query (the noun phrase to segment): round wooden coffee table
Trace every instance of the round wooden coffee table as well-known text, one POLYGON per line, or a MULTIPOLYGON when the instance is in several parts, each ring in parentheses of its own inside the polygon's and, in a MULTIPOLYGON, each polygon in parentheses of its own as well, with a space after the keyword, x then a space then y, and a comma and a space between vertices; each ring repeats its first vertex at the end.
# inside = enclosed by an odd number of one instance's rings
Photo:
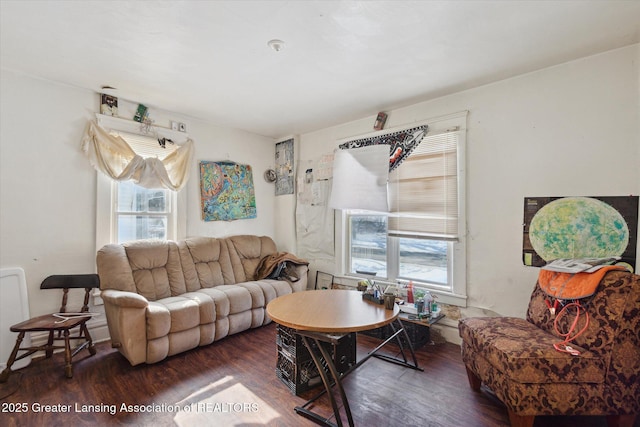
POLYGON ((371 357, 375 356, 388 361, 419 370, 416 357, 399 317, 400 310, 396 304, 392 310, 387 310, 383 306, 363 299, 360 292, 345 290, 313 290, 293 293, 279 297, 269 303, 266 309, 268 316, 278 324, 292 329, 300 336, 312 357, 324 384, 325 390, 301 406, 294 407, 296 412, 322 425, 342 427, 341 415, 332 390, 333 384, 338 389, 348 421, 349 426, 353 426, 353 420, 348 401, 342 385, 342 379, 371 357), (338 373, 331 356, 321 343, 326 342, 334 343, 344 334, 378 328, 390 323, 395 333, 343 374, 338 373), (328 418, 324 418, 306 408, 326 392, 328 394, 337 424, 331 423, 328 418), (375 353, 394 338, 399 344, 403 360, 375 353), (413 365, 407 362, 402 342, 398 337, 400 333, 404 334, 413 358, 413 365), (395 320, 397 327, 392 326, 395 320))
POLYGON ((383 305, 376 304, 362 299, 361 293, 348 290, 313 290, 309 291, 298 292, 282 296, 269 303, 267 307, 267 315, 277 323, 297 330, 330 333, 347 333, 373 329, 388 324, 397 318, 400 311, 396 304, 393 310, 386 310, 383 305))

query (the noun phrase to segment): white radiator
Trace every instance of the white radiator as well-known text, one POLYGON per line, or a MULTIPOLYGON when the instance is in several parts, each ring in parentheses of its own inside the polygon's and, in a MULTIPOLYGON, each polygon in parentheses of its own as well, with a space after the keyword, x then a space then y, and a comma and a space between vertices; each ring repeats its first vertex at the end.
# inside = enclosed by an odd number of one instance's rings
MULTIPOLYGON (((11 332, 9 328, 13 325, 29 318, 28 298, 25 274, 23 268, 5 268, 0 270, 0 371, 6 367, 6 363, 16 342, 17 333, 11 332)), ((10 369, 15 370, 28 365, 31 361, 31 355, 15 363, 10 369)), ((27 333, 22 343, 22 347, 30 345, 31 337, 27 333)))

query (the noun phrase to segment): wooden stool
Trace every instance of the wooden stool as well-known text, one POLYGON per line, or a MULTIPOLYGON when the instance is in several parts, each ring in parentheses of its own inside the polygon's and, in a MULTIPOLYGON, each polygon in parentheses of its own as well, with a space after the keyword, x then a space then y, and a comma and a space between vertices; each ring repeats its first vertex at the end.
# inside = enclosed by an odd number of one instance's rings
POLYGON ((63 289, 62 304, 59 313, 47 314, 21 322, 10 327, 10 331, 18 333, 17 341, 9 358, 5 369, 0 374, 0 383, 6 382, 11 372, 11 366, 17 361, 29 356, 38 351, 45 351, 46 358, 51 357, 55 349, 63 348, 65 352, 65 375, 69 378, 73 377, 72 357, 86 347, 92 356, 96 353, 86 323, 91 317, 88 308, 90 290, 99 287, 99 278, 97 274, 82 274, 80 275, 56 275, 47 277, 40 286, 41 289, 63 289), (66 311, 68 291, 73 288, 85 288, 84 303, 80 312, 72 313, 66 311), (20 348, 26 332, 49 331, 48 340, 45 345, 20 348), (84 340, 81 344, 72 351, 70 344, 70 340, 84 340), (70 330, 79 327, 78 334, 72 337, 70 330), (64 345, 54 345, 55 341, 64 341, 64 345), (19 350, 26 352, 18 357, 19 350))

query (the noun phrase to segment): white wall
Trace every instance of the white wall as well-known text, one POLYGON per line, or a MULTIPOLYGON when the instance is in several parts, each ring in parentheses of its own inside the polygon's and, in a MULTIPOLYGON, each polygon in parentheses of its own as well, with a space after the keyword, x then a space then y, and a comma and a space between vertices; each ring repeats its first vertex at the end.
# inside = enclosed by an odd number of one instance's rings
MULTIPOLYGON (((42 291, 38 287, 44 278, 53 274, 95 273, 96 237, 96 173, 80 149, 81 139, 88 120, 94 118, 99 106, 99 95, 91 91, 33 78, 2 69, 0 83, 1 100, 0 109, 0 268, 22 267, 26 275, 31 316, 57 311, 61 296, 54 291, 42 291)), ((170 119, 186 123, 188 132, 196 145, 191 179, 182 191, 187 193, 187 212, 186 235, 223 236, 242 233, 274 236, 274 188, 262 179, 262 172, 274 164, 274 147, 271 139, 246 132, 212 125, 165 111, 159 111, 150 106, 151 117, 161 126, 168 126, 170 119), (203 222, 200 215, 199 178, 198 164, 200 160, 231 160, 253 166, 258 218, 228 222, 203 222)), ((121 101, 119 115, 124 118, 131 118, 136 105, 121 101)))
POLYGON ((2 70, 1 80, 0 129, 0 267, 22 267, 25 271, 28 288, 31 316, 58 310, 61 297, 54 291, 40 291, 39 286, 44 277, 54 274, 95 273, 95 173, 80 149, 81 136, 91 112, 98 107, 98 99, 88 92, 35 79, 31 79, 2 70))
MULTIPOLYGON (((467 291, 470 306, 487 308, 506 315, 523 315, 538 269, 524 267, 521 263, 523 202, 525 196, 618 195, 640 194, 640 74, 638 69, 640 47, 635 45, 427 102, 389 111, 388 128, 469 109, 467 144, 467 206, 468 216, 467 291)), ((96 174, 78 147, 86 123, 98 109, 98 94, 85 90, 27 77, 2 69, 0 86, 0 268, 21 267, 26 271, 31 316, 57 310, 60 299, 38 289, 40 283, 47 275, 95 272, 96 174)), ((296 248, 291 232, 294 205, 288 196, 280 204, 272 186, 262 179, 263 170, 274 166, 274 141, 242 131, 215 126, 167 112, 153 112, 151 117, 169 117, 184 122, 197 147, 190 181, 186 188, 188 205, 186 234, 218 236, 242 233, 271 235, 282 250, 296 248), (223 223, 201 221, 197 162, 201 160, 229 160, 250 164, 254 170, 258 219, 223 223)), ((297 158, 309 161, 335 148, 339 139, 371 132, 375 116, 374 111, 370 117, 300 136, 297 158)))
POLYGON ((262 177, 265 170, 274 167, 274 157, 275 149, 272 139, 236 130, 212 126, 202 122, 193 122, 189 131, 196 144, 196 150, 193 167, 194 174, 187 185, 189 205, 187 223, 187 236, 226 236, 238 234, 246 234, 267 235, 274 238, 274 185, 266 182, 262 177), (202 220, 200 208, 199 161, 230 161, 251 165, 253 172, 257 212, 257 218, 224 222, 220 221, 206 222, 202 220))
MULTIPOLYGON (((522 261, 523 200, 528 196, 579 196, 636 195, 640 194, 640 93, 639 74, 640 46, 634 45, 426 102, 389 111, 386 129, 464 110, 469 110, 467 140, 467 284, 468 306, 492 310, 504 315, 523 316, 538 272, 538 268, 524 267, 522 261)), ((301 160, 312 160, 337 148, 337 140, 371 132, 375 117, 373 113, 364 119, 301 135, 301 160)))

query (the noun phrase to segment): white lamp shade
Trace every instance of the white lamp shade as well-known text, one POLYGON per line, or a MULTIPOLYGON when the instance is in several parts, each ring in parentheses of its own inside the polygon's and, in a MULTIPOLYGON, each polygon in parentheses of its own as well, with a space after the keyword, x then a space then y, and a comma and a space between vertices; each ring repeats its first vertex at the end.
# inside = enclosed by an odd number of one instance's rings
POLYGON ((330 207, 334 209, 355 209, 385 212, 389 212, 389 207, 387 191, 387 186, 389 171, 389 144, 380 144, 344 150, 336 150, 334 157, 332 190, 330 200, 330 207))

